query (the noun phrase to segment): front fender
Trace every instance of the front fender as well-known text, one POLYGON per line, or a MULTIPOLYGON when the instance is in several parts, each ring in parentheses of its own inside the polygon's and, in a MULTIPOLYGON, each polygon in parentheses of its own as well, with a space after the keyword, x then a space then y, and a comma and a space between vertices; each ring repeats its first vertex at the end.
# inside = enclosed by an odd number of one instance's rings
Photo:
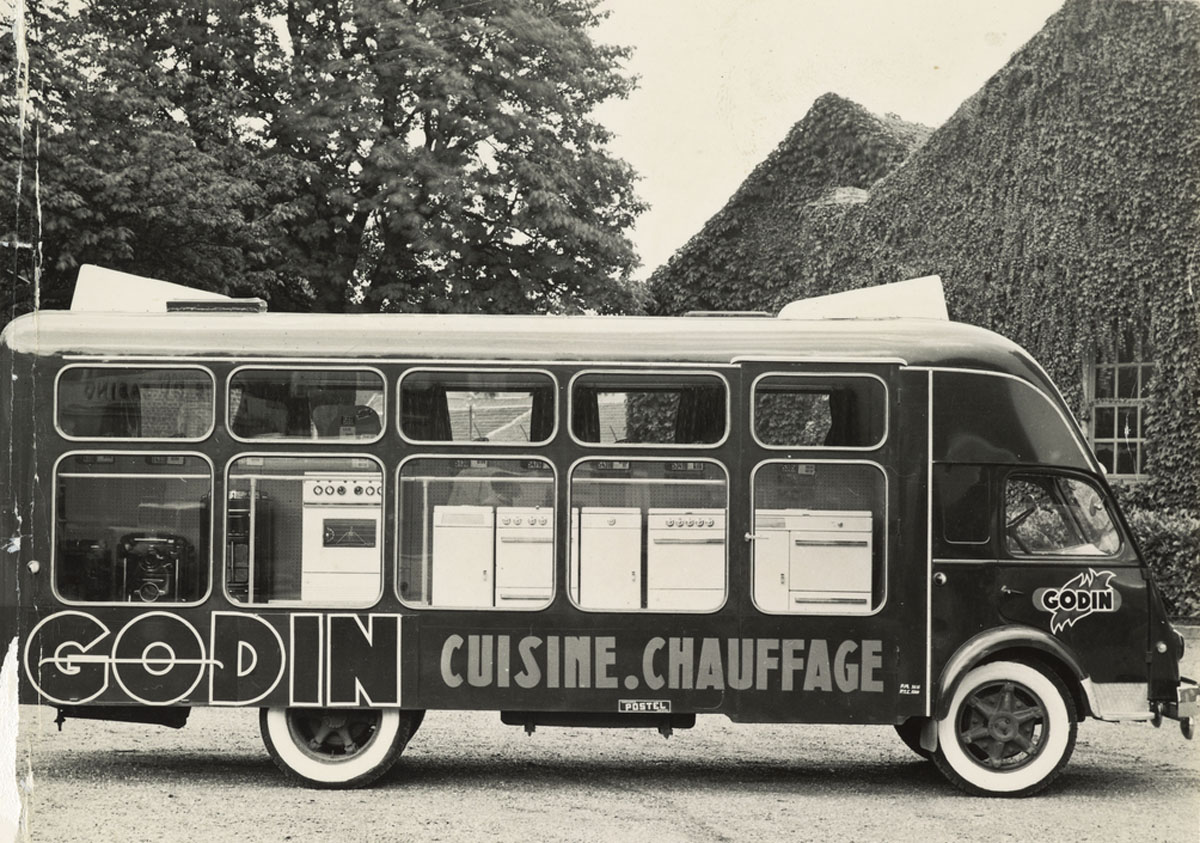
POLYGON ((940 720, 948 715, 949 704, 958 685, 969 670, 995 654, 1007 650, 1035 650, 1062 664, 1080 683, 1089 676, 1073 653, 1055 637, 1042 630, 1022 625, 1012 624, 994 628, 978 634, 960 645, 947 661, 940 674, 935 701, 934 718, 940 720))

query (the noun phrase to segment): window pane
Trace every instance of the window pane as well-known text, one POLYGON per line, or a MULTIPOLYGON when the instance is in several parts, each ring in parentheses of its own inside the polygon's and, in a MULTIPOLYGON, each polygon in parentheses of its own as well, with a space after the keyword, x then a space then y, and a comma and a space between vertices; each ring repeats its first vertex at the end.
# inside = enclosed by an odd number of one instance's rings
POLYGON ((573 435, 583 442, 605 444, 627 444, 704 445, 717 443, 724 438, 726 427, 726 387, 718 376, 664 372, 651 375, 637 375, 598 373, 581 375, 574 383, 571 399, 571 422, 573 435))
POLYGON ((884 476, 878 468, 870 465, 787 462, 762 464, 754 476, 754 604, 767 613, 826 614, 866 614, 880 603, 884 590, 885 503, 886 495, 884 476))
POLYGON ((538 443, 548 441, 554 433, 556 391, 553 379, 545 373, 502 372, 413 371, 403 376, 400 382, 400 417, 402 434, 410 440, 428 442, 437 441, 513 443, 538 443))
POLYGON ((1117 438, 1122 439, 1140 438, 1141 434, 1139 419, 1139 407, 1119 407, 1117 411, 1117 438))
POLYGON ((1112 555, 1117 552, 1120 546, 1120 537, 1110 513, 1097 489, 1088 483, 1070 478, 1061 478, 1059 482, 1064 494, 1064 498, 1073 512, 1078 514, 1081 527, 1086 538, 1099 553, 1112 555))
POLYGON ((211 431, 213 422, 213 380, 206 370, 122 367, 73 367, 63 370, 58 383, 58 424, 66 436, 89 438, 201 439, 211 431))
POLYGON ((1093 556, 1112 555, 1120 546, 1119 536, 1098 490, 1078 479, 1046 474, 1017 474, 1008 478, 1005 489, 1006 548, 1014 556, 1048 555, 1093 556))
POLYGON ((625 611, 714 611, 724 603, 726 591, 727 532, 726 527, 727 479, 721 466, 703 461, 591 460, 577 466, 571 480, 571 543, 569 588, 572 600, 583 609, 625 611))
POLYGON ((1097 441, 1094 445, 1094 452, 1098 460, 1105 470, 1110 473, 1115 473, 1115 446, 1113 442, 1097 441))
POLYGON ((367 371, 337 370, 242 370, 233 375, 230 385, 229 410, 230 427, 235 436, 251 439, 373 440, 381 435, 381 415, 383 408, 383 379, 378 373, 367 371))
POLYGON ((990 538, 992 514, 988 474, 979 466, 940 463, 935 465, 935 495, 938 502, 938 513, 943 540, 951 544, 979 545, 988 543, 990 538))
POLYGON ((882 382, 869 378, 827 378, 788 376, 767 376, 756 382, 754 401, 754 430, 759 442, 768 446, 824 447, 872 447, 883 441, 886 419, 886 393, 882 382))
POLYGON ((399 597, 408 604, 444 608, 487 608, 534 609, 545 607, 552 599, 554 583, 554 471, 549 463, 539 459, 463 459, 428 457, 406 461, 400 472, 399 597))
POLYGON ((1149 397, 1149 384, 1154 375, 1154 364, 1145 364, 1140 366, 1141 372, 1140 390, 1139 397, 1144 398, 1149 397))
POLYGON ((1096 407, 1094 414, 1094 433, 1096 438, 1113 438, 1116 434, 1115 408, 1111 407, 1096 407))
POLYGON ((244 603, 300 602, 317 605, 371 605, 381 593, 383 475, 373 460, 335 457, 286 457, 248 456, 237 459, 230 467, 226 523, 225 585, 231 600, 244 603))
POLYGON ((1139 473, 1138 459, 1138 444, 1135 442, 1117 442, 1117 459, 1116 474, 1135 474, 1139 473))
POLYGON ((130 454, 126 455, 76 455, 65 458, 57 468, 55 584, 63 599, 93 602, 195 602, 208 590, 210 516, 212 473, 209 463, 195 456, 130 454))
POLYGON ((1115 371, 1113 367, 1109 366, 1097 366, 1095 370, 1095 386, 1094 390, 1096 399, 1110 399, 1115 396, 1115 371))
POLYGON ((1119 366, 1117 369, 1117 398, 1136 398, 1138 394, 1138 366, 1119 366))

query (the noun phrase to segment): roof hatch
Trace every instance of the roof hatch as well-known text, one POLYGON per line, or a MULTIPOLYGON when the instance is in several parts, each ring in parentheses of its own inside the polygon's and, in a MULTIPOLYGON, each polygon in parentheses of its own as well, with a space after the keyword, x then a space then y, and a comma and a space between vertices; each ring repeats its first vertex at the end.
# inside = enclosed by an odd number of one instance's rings
POLYGON ((799 300, 784 306, 777 316, 782 319, 811 320, 830 319, 861 319, 922 318, 949 321, 942 282, 938 274, 909 280, 799 300))
POLYGON ((80 267, 70 309, 71 311, 160 313, 165 312, 244 312, 257 313, 266 311, 266 302, 259 298, 237 299, 217 293, 192 288, 182 285, 109 269, 85 263, 80 267))

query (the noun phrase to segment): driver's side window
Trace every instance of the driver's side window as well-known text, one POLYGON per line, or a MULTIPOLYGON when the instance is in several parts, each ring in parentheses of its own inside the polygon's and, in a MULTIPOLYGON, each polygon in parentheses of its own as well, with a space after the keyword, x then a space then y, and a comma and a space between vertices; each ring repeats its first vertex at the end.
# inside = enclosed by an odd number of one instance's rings
POLYGON ((1029 472, 1012 474, 1006 479, 1004 491, 1006 550, 1014 557, 1049 556, 1112 556, 1120 549, 1120 535, 1099 490, 1082 479, 1058 474, 1029 472))

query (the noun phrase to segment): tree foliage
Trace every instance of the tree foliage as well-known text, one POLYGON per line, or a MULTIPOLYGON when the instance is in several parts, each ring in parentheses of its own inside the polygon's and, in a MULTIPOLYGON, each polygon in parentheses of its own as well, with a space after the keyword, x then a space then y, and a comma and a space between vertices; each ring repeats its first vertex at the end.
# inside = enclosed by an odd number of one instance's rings
MULTIPOLYGON (((209 289, 266 296, 275 308, 527 312, 631 309, 638 304, 629 276, 637 261, 625 233, 641 209, 630 168, 607 152, 608 133, 589 116, 597 103, 627 94, 632 82, 618 71, 626 51, 593 42, 597 0, 87 0, 83 3, 56 0, 36 6, 30 20, 31 119, 17 123, 18 92, 11 86, 0 98, 6 119, 3 166, 9 185, 22 173, 22 202, 6 219, 10 239, 42 243, 44 305, 64 304, 80 263, 91 262, 209 289), (41 196, 32 194, 35 169, 41 196)), ((15 311, 27 310, 28 265, 15 261, 5 270, 15 311)), ((0 44, 7 69, 14 65, 12 33, 0 44)))

